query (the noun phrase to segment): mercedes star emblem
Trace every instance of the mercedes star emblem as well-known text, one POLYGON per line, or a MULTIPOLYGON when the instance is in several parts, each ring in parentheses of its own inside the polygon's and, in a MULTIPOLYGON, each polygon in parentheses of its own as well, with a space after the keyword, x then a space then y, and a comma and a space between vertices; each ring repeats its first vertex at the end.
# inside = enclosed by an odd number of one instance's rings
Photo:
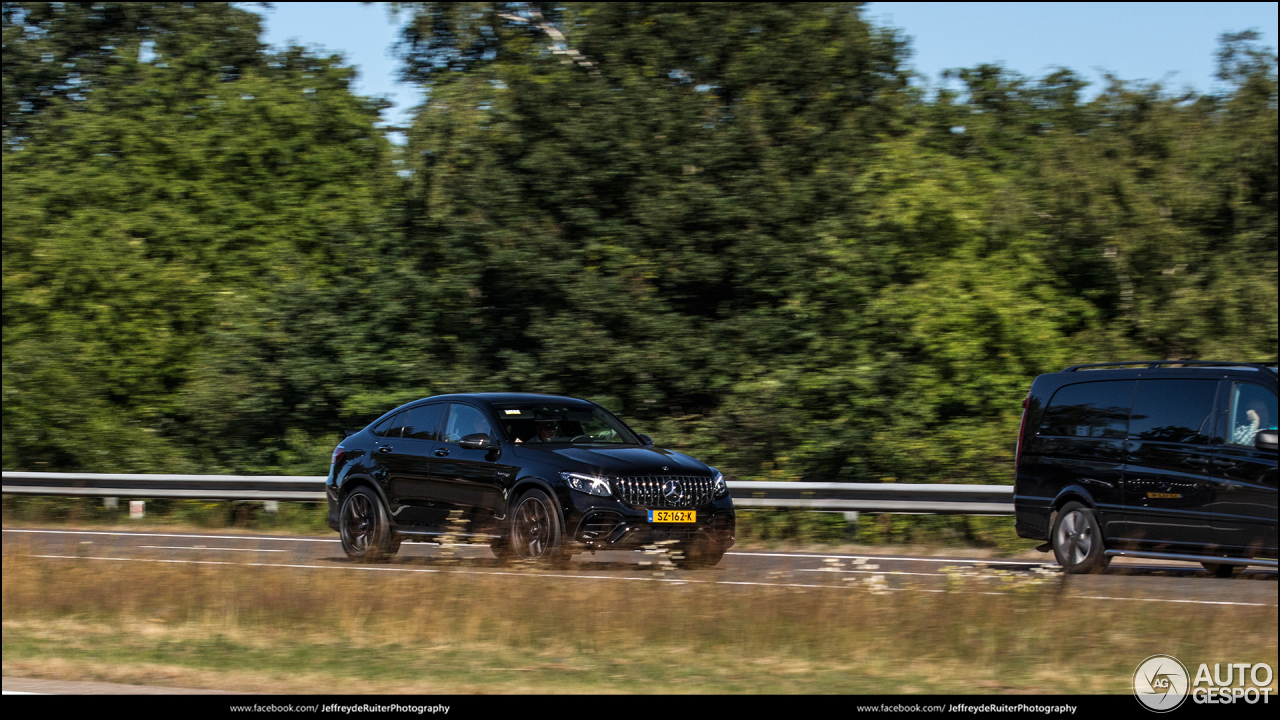
POLYGON ((663 483, 662 488, 663 497, 671 504, 677 504, 683 497, 683 487, 679 480, 669 480, 663 483))

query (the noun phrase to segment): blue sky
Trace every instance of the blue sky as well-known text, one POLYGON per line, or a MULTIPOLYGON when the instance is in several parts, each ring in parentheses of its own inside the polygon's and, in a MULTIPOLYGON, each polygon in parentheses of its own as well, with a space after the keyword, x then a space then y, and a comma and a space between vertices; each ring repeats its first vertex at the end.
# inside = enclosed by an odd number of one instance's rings
MULTIPOLYGON (((943 69, 993 62, 1036 78, 1059 66, 1073 69, 1091 81, 1094 94, 1101 89, 1104 70, 1126 80, 1158 81, 1173 92, 1188 88, 1204 93, 1219 89, 1214 77, 1217 40, 1222 33, 1256 28, 1261 34, 1264 46, 1277 47, 1277 3, 943 3, 873 2, 867 5, 866 16, 876 24, 897 26, 912 38, 912 66, 936 85, 943 69)), ((277 3, 268 9, 245 3, 240 6, 264 16, 265 42, 278 47, 293 43, 341 54, 360 71, 356 92, 387 97, 396 106, 384 112, 384 120, 393 125, 406 125, 411 108, 421 102, 422 93, 396 79, 398 63, 390 52, 399 28, 383 3, 277 3)))

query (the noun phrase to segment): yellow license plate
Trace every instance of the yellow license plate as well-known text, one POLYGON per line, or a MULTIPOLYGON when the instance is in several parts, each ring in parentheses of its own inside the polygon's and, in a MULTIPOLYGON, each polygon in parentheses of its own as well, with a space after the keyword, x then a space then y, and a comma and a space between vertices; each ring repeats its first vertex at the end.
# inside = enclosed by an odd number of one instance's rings
POLYGON ((692 523, 696 522, 696 511, 678 510, 648 510, 648 517, 650 523, 692 523))

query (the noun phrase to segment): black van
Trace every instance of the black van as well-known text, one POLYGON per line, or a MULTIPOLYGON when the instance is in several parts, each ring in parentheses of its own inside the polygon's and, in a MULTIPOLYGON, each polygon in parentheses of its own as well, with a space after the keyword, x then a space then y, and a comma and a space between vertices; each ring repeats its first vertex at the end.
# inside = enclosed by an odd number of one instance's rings
POLYGON ((1052 550, 1067 573, 1101 572, 1116 555, 1201 562, 1210 573, 1227 578, 1235 568, 1250 564, 1277 567, 1277 365, 1272 363, 1140 361, 1075 366, 1036 378, 1025 401, 1016 454, 1015 525, 1019 537, 1047 540, 1040 550, 1052 550))

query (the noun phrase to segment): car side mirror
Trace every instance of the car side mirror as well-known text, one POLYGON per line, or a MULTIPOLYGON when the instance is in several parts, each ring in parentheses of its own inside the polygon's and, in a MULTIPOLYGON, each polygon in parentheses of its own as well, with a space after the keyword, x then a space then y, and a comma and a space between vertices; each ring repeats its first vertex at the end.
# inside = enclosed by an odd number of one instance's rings
POLYGON ((655 443, 653 439, 649 436, 644 434, 638 434, 638 438, 643 446, 648 447, 653 446, 655 443))
POLYGON ((494 443, 487 433, 475 433, 462 437, 459 441, 459 446, 464 449, 481 449, 486 450, 494 447, 494 443))
POLYGON ((1280 442, 1280 431, 1274 430, 1260 430, 1255 437, 1255 446, 1257 449, 1264 450, 1276 451, 1280 442))

